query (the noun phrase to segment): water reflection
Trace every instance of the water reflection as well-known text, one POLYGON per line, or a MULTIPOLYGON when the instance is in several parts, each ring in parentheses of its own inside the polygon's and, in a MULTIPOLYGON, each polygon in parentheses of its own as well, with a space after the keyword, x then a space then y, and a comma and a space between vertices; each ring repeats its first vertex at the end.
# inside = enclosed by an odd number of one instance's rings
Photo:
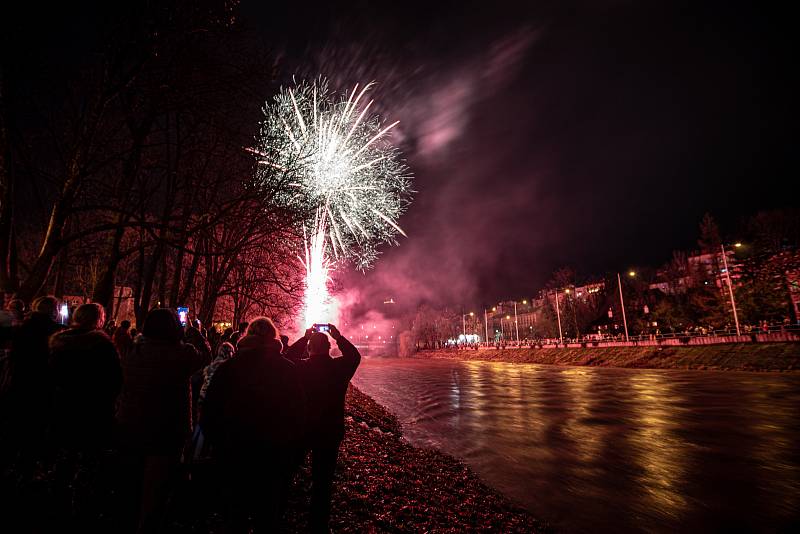
POLYGON ((687 504, 684 494, 684 477, 687 466, 692 466, 691 447, 675 433, 676 427, 682 415, 684 399, 673 390, 669 374, 651 371, 641 371, 636 373, 629 373, 631 393, 633 424, 626 436, 632 453, 641 471, 636 478, 636 484, 645 490, 639 499, 638 513, 645 513, 680 521, 681 515, 687 504))
POLYGON ((566 531, 670 531, 737 529, 771 530, 788 528, 800 513, 800 459, 796 443, 800 433, 800 376, 730 373, 564 367, 476 362, 369 360, 359 370, 354 383, 398 414, 409 440, 419 445, 439 447, 464 459, 488 481, 538 515, 566 531))

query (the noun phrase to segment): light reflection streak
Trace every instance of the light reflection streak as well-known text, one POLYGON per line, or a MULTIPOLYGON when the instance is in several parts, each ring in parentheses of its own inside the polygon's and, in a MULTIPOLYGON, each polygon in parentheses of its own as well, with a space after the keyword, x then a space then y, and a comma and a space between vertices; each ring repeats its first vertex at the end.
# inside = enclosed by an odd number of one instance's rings
POLYGON ((582 465, 591 465, 601 460, 600 455, 606 436, 606 430, 604 426, 587 424, 587 419, 594 417, 597 411, 596 406, 597 402, 595 394, 592 390, 595 374, 592 370, 575 367, 563 370, 561 374, 564 379, 564 384, 569 391, 570 402, 568 407, 570 414, 564 424, 564 432, 572 439, 582 465))
POLYGON ((636 477, 639 484, 646 492, 643 496, 647 502, 644 506, 657 509, 660 513, 677 519, 685 509, 687 503, 684 491, 686 468, 692 465, 692 460, 688 455, 689 445, 674 433, 681 403, 685 400, 673 389, 667 373, 642 371, 635 374, 631 373, 629 383, 632 395, 631 400, 634 406, 632 412, 634 423, 627 440, 632 444, 631 451, 641 469, 641 474, 636 477))

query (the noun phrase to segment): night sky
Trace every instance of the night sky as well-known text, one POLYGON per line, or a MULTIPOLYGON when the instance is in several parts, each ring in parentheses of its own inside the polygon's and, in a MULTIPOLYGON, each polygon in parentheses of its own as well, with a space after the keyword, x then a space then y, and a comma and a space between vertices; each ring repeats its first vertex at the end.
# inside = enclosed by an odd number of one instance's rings
POLYGON ((302 77, 318 71, 346 86, 366 78, 380 81, 382 112, 401 121, 400 141, 415 175, 416 201, 401 222, 410 237, 385 253, 373 272, 346 280, 363 288, 371 302, 387 297, 467 305, 534 294, 558 266, 570 265, 583 277, 643 264, 658 266, 668 260, 673 249, 693 248, 702 214, 710 211, 732 239, 744 217, 762 209, 796 206, 795 158, 790 157, 788 127, 791 88, 785 78, 791 62, 788 21, 779 14, 731 4, 605 1, 536 3, 525 8, 500 2, 456 2, 392 3, 389 9, 359 2, 356 7, 309 10, 304 2, 293 4, 277 15, 243 6, 243 20, 281 38, 284 68, 302 77))
MULTIPOLYGON (((363 301, 377 303, 390 296, 406 306, 423 301, 467 306, 534 294, 558 267, 569 264, 581 278, 642 264, 657 266, 668 260, 673 250, 693 248, 701 215, 711 212, 731 239, 743 218, 762 209, 797 206, 796 159, 789 149, 794 87, 786 77, 793 66, 790 18, 786 13, 766 12, 764 7, 726 3, 613 1, 504 3, 500 2, 327 2, 322 6, 301 2, 270 3, 245 0, 240 7, 239 23, 274 49, 282 81, 323 74, 342 90, 357 82, 378 81, 377 102, 388 119, 402 121, 394 139, 401 147, 415 176, 416 200, 400 223, 410 236, 384 253, 371 273, 345 275, 344 286, 360 288, 363 301)), ((51 33, 53 22, 43 25, 41 41, 56 57, 65 57, 64 31, 51 33)), ((275 87, 264 90, 266 100, 275 87)))

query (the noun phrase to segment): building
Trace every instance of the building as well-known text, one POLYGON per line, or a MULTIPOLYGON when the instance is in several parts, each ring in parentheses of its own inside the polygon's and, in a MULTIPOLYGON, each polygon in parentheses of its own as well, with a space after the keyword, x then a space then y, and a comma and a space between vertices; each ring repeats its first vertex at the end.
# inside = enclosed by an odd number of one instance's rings
POLYGON ((679 272, 670 272, 670 268, 662 268, 657 271, 657 281, 649 285, 649 290, 658 290, 666 294, 684 293, 701 280, 705 283, 712 283, 721 289, 727 288, 728 275, 734 287, 741 283, 742 271, 742 262, 736 258, 734 250, 725 250, 725 260, 722 256, 722 252, 716 253, 703 253, 697 252, 687 257, 685 265, 681 267, 679 272), (725 269, 726 261, 729 272, 725 269))
MULTIPOLYGON (((531 339, 541 335, 537 329, 543 322, 548 305, 555 309, 555 290, 542 290, 537 298, 518 301, 502 301, 486 310, 486 323, 484 327, 488 332, 490 341, 505 341, 531 339)), ((558 290, 559 302, 563 305, 565 295, 585 302, 597 295, 601 294, 605 288, 605 282, 601 280, 578 286, 573 285, 558 290)))

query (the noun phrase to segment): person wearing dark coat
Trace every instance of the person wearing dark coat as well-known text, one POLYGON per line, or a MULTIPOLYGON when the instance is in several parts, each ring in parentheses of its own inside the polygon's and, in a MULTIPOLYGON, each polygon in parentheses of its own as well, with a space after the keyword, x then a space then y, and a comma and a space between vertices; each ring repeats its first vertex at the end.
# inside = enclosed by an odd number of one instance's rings
POLYGON ((162 527, 171 490, 184 445, 191 434, 192 423, 190 377, 210 362, 208 356, 200 353, 192 346, 182 342, 183 331, 175 311, 168 309, 154 309, 148 313, 140 335, 136 337, 131 348, 122 358, 123 386, 117 411, 117 420, 120 444, 139 467, 142 476, 139 532, 155 531, 162 527))
POLYGON ((241 338, 245 336, 248 326, 248 322, 240 322, 238 326, 238 330, 232 333, 230 339, 230 341, 235 347, 241 338))
MULTIPOLYGON (((186 326, 184 339, 185 343, 192 345, 201 355, 205 359, 210 362, 213 360, 211 347, 208 341, 203 335, 201 330, 197 328, 199 321, 193 321, 193 326, 186 326)), ((203 369, 200 369, 191 376, 192 410, 193 420, 197 421, 197 410, 199 397, 204 378, 203 369)))
POLYGON ((345 397, 349 383, 361 361, 361 356, 356 347, 345 338, 334 325, 328 325, 330 335, 336 342, 342 356, 335 359, 330 356, 330 342, 327 335, 321 332, 310 333, 307 347, 309 358, 301 361, 298 365, 302 384, 308 401, 308 422, 306 442, 312 456, 311 532, 330 532, 328 527, 333 480, 339 448, 344 436, 344 411, 345 397))
POLYGON ((104 319, 104 309, 98 304, 83 304, 74 313, 71 328, 54 334, 49 341, 51 354, 50 368, 54 390, 52 440, 59 445, 72 449, 97 451, 110 445, 115 414, 115 404, 122 385, 122 373, 118 353, 109 337, 101 330, 104 319))
POLYGON ((49 365, 53 392, 53 400, 48 444, 56 454, 53 475, 53 511, 61 527, 66 530, 84 531, 93 529, 100 502, 94 498, 99 492, 97 475, 102 472, 103 452, 111 448, 112 441, 116 400, 121 388, 122 374, 118 353, 110 338, 102 329, 105 312, 99 304, 90 303, 79 306, 73 315, 70 329, 57 332, 49 339, 50 355, 49 365), (75 483, 77 477, 92 482, 88 485, 75 483))
POLYGON ((53 296, 38 297, 33 303, 31 315, 13 332, 10 351, 11 375, 8 395, 4 402, 4 418, 8 420, 8 436, 12 441, 12 450, 4 454, 4 461, 14 454, 20 454, 21 465, 29 466, 42 451, 49 420, 50 409, 52 400, 50 378, 48 366, 49 356, 48 340, 50 336, 66 327, 56 321, 58 310, 58 300, 53 296))
POLYGON ((123 320, 113 334, 112 341, 117 350, 120 355, 124 355, 129 350, 133 343, 133 338, 130 331, 131 325, 130 321, 126 320, 123 320))
POLYGON ((282 516, 289 484, 302 455, 302 437, 305 425, 305 400, 295 365, 281 356, 282 347, 277 330, 270 319, 261 316, 251 322, 244 337, 240 339, 236 356, 221 363, 215 372, 206 393, 201 414, 201 426, 228 478, 231 530, 237 532, 248 532, 248 515, 253 518, 253 527, 258 531, 269 531, 275 528, 282 516))

